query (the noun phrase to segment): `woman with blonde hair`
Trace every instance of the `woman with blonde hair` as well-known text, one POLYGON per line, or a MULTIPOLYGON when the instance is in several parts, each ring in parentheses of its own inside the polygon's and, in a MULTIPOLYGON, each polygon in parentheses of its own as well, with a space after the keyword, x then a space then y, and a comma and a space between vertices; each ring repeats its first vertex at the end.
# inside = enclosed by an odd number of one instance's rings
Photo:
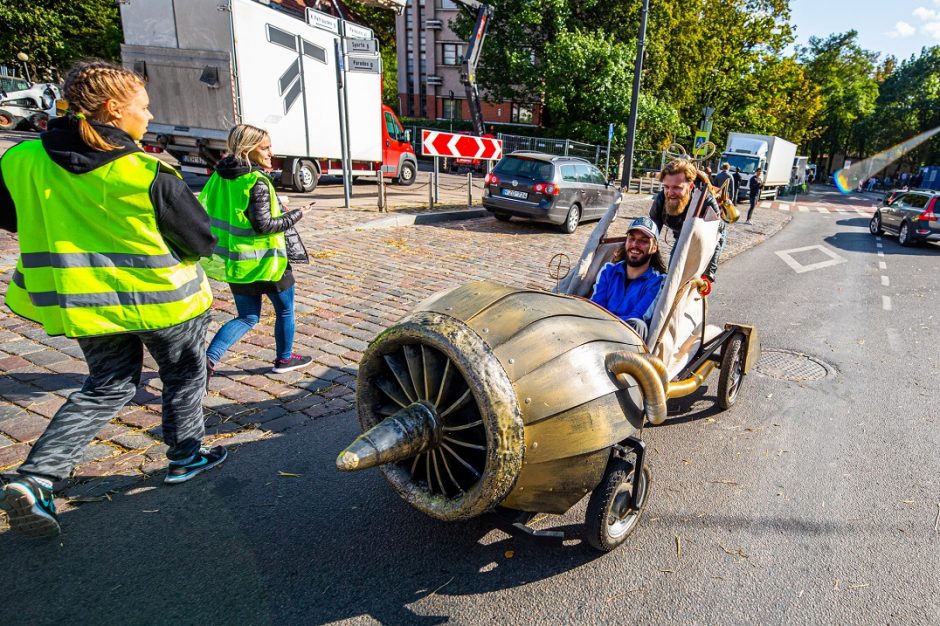
POLYGON ((296 209, 283 213, 272 183, 266 174, 272 167, 271 137, 263 129, 240 123, 231 129, 228 139, 229 154, 219 162, 199 198, 208 213, 213 231, 220 240, 214 254, 202 263, 209 277, 228 283, 239 315, 220 328, 207 349, 207 366, 210 377, 226 351, 259 322, 263 296, 267 296, 275 310, 275 333, 276 355, 272 372, 283 373, 307 366, 313 359, 293 353, 295 282, 290 263, 309 263, 308 255, 294 226, 303 217, 304 209, 296 209))
POLYGON ((152 116, 143 78, 132 71, 103 62, 82 63, 67 74, 64 90, 71 110, 66 117, 54 119, 39 140, 25 141, 8 150, 0 161, 0 227, 19 234, 20 257, 7 290, 6 303, 14 313, 43 325, 46 333, 76 338, 87 363, 88 375, 82 389, 71 394, 33 446, 16 479, 3 487, 0 508, 6 511, 13 529, 34 537, 52 537, 61 532, 53 501, 52 482, 67 479, 91 439, 135 395, 141 376, 144 346, 156 361, 163 384, 162 434, 170 461, 165 483, 181 483, 225 461, 225 447, 203 448, 204 420, 201 403, 205 380, 205 336, 212 293, 197 259, 212 252, 216 243, 207 216, 177 173, 138 147, 152 116))

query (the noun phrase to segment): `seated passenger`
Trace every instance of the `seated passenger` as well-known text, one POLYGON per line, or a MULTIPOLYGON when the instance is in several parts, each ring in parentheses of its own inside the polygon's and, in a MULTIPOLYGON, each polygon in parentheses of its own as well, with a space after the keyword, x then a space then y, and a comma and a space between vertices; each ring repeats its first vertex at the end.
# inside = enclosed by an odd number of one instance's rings
POLYGON ((606 263, 600 270, 590 299, 631 325, 645 341, 653 303, 664 280, 666 269, 659 250, 657 225, 648 217, 638 217, 630 224, 623 252, 623 261, 606 263))

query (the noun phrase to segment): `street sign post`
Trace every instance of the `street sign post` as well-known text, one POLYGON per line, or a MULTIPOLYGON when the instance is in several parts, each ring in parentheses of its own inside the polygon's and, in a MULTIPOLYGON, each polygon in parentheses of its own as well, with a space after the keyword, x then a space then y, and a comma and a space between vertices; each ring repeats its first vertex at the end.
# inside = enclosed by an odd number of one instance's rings
POLYGON ((705 145, 708 140, 708 132, 700 130, 696 132, 693 147, 693 157, 697 158, 706 154, 706 147, 705 145))

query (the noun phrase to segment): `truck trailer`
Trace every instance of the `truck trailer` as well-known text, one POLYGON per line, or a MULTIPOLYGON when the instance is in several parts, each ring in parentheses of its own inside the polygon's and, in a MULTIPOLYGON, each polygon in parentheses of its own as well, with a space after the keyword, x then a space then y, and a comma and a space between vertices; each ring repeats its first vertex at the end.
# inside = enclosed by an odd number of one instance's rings
POLYGON ((747 197, 749 181, 758 167, 763 171, 764 183, 760 197, 775 199, 780 191, 790 183, 797 148, 795 144, 778 137, 745 133, 729 132, 726 147, 721 156, 719 167, 726 162, 730 164, 732 172, 738 171, 741 181, 737 194, 739 200, 747 197))
POLYGON ((369 28, 308 8, 303 16, 281 10, 267 2, 251 0, 124 0, 120 6, 125 41, 121 48, 123 64, 147 78, 153 119, 143 140, 144 145, 162 149, 179 160, 182 169, 207 174, 224 153, 229 129, 237 123, 248 123, 263 128, 270 134, 282 185, 300 192, 313 191, 321 175, 343 175, 344 141, 348 148, 352 176, 386 176, 405 186, 414 182, 417 169, 416 155, 396 114, 382 103, 382 68, 377 41, 369 28), (345 109, 347 124, 341 124, 341 110, 345 109))

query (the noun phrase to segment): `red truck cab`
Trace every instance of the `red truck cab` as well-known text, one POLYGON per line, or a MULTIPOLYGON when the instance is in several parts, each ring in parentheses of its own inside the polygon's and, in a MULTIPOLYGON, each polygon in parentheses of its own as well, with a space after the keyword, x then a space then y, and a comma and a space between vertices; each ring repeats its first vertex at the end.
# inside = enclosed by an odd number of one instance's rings
POLYGON ((382 109, 383 172, 385 177, 395 179, 399 185, 408 186, 414 182, 417 172, 417 162, 415 153, 408 136, 394 112, 391 108, 383 104, 382 109))

